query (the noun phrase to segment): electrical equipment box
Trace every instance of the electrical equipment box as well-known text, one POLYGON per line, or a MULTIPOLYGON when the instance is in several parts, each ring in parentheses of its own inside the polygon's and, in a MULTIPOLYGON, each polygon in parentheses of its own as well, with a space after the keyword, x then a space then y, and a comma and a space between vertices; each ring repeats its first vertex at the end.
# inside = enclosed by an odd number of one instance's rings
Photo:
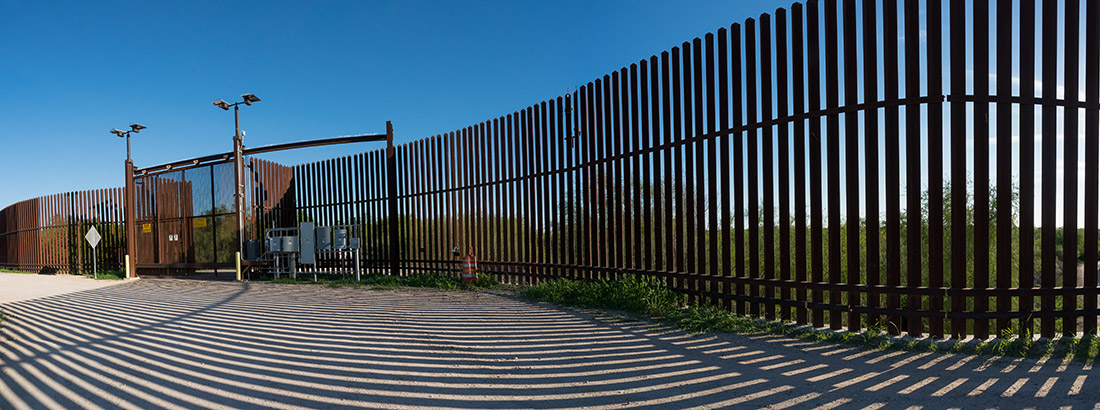
POLYGON ((338 228, 334 230, 334 249, 344 249, 348 247, 347 244, 348 235, 347 234, 347 229, 338 228))
POLYGON ((332 234, 333 228, 331 227, 324 226, 316 228, 316 249, 321 250, 327 250, 332 248, 332 234))
POLYGON ((297 236, 282 236, 282 252, 293 253, 299 251, 299 245, 297 236))
POLYGON ((315 251, 316 247, 315 230, 315 226, 313 222, 301 222, 299 225, 299 233, 301 241, 299 263, 306 264, 313 264, 316 262, 315 251))
POLYGON ((245 256, 245 260, 256 260, 260 258, 261 252, 261 241, 259 240, 251 239, 246 242, 245 256))
POLYGON ((270 271, 277 278, 283 274, 295 277, 302 273, 313 274, 316 281, 317 275, 352 274, 358 280, 361 274, 361 256, 359 248, 361 242, 361 227, 356 225, 316 226, 316 222, 302 222, 296 227, 266 229, 264 241, 255 240, 255 246, 265 247, 267 251, 257 256, 261 259, 271 261, 270 271), (298 265, 304 265, 301 271, 298 265))
POLYGON ((282 237, 268 237, 268 253, 277 253, 282 252, 282 237))

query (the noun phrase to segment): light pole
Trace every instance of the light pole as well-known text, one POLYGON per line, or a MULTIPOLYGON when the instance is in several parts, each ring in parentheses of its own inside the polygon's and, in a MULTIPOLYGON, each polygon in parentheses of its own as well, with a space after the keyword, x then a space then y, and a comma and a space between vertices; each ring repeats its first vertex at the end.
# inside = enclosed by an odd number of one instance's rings
POLYGON ((123 131, 118 129, 114 129, 109 132, 114 134, 121 138, 124 137, 126 140, 127 163, 132 163, 131 154, 130 141, 130 137, 129 139, 131 133, 138 133, 142 130, 148 128, 146 127, 135 123, 130 125, 131 131, 123 131))
POLYGON ((237 216, 238 234, 238 258, 237 263, 239 267, 240 260, 239 254, 244 251, 244 218, 243 205, 244 189, 243 160, 242 156, 243 148, 243 136, 239 126, 239 105, 244 104, 250 106, 255 102, 262 101, 257 96, 251 93, 245 93, 241 95, 242 101, 231 104, 221 99, 216 100, 212 104, 224 110, 228 111, 230 107, 234 108, 235 133, 234 138, 234 145, 235 191, 235 203, 237 216))
POLYGON ((136 277, 136 246, 135 205, 134 179, 133 178, 134 169, 131 156, 130 143, 130 134, 139 132, 147 127, 135 123, 130 125, 130 131, 123 131, 115 128, 109 132, 126 139, 127 157, 125 164, 125 205, 124 210, 127 251, 125 266, 127 279, 136 277))

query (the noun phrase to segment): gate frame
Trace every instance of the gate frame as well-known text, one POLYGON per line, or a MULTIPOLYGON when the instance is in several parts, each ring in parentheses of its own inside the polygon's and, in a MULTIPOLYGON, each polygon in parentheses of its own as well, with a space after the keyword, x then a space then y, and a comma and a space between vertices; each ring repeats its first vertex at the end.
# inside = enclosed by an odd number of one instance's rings
MULTIPOLYGON (((125 266, 127 278, 136 278, 138 262, 136 248, 136 209, 135 176, 146 177, 171 172, 226 163, 234 163, 234 172, 236 215, 238 222, 238 248, 237 261, 239 267, 244 218, 243 196, 243 164, 245 156, 304 148, 366 142, 386 142, 387 162, 388 209, 390 214, 391 236, 396 232, 396 190, 396 164, 394 160, 393 131, 392 122, 386 121, 386 134, 368 134, 277 144, 253 148, 245 148, 242 139, 234 138, 234 151, 183 160, 137 169, 130 158, 125 161, 125 228, 127 240, 127 251, 125 266)), ((160 265, 166 268, 183 268, 205 264, 178 264, 155 263, 146 265, 160 265)), ((392 249, 390 254, 391 258, 391 273, 396 273, 398 265, 396 249, 392 249)))

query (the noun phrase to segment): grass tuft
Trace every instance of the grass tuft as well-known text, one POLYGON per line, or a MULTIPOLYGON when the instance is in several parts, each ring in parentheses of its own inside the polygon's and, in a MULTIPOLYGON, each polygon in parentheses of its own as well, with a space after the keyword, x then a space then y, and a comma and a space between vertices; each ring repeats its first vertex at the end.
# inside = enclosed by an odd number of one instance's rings
POLYGON ((85 276, 89 278, 93 278, 97 280, 121 280, 125 279, 125 275, 123 271, 119 270, 115 270, 111 271, 106 271, 100 272, 96 275, 85 273, 85 276))
POLYGON ((589 282, 558 279, 519 289, 521 296, 531 300, 583 308, 613 310, 647 316, 658 321, 673 324, 692 333, 723 332, 742 334, 770 334, 817 342, 856 345, 868 349, 943 352, 977 355, 995 355, 1034 358, 1051 357, 1060 359, 1069 357, 1081 361, 1095 360, 1100 352, 1100 337, 1091 334, 1079 339, 1074 337, 1035 340, 1029 333, 1017 338, 1015 330, 1008 329, 999 337, 988 342, 978 341, 965 342, 955 339, 940 341, 889 336, 883 323, 871 324, 865 332, 835 331, 780 321, 766 321, 759 318, 740 316, 708 304, 686 304, 687 298, 667 288, 657 280, 628 276, 620 279, 589 282))

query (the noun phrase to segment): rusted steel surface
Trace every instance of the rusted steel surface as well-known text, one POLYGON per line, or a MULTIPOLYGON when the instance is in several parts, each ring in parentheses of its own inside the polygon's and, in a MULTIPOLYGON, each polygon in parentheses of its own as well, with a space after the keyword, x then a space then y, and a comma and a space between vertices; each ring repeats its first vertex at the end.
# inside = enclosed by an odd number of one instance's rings
MULTIPOLYGON (((1094 331, 1097 326, 1097 190, 1100 168, 1100 9, 1096 2, 1021 2, 1019 14, 1039 17, 1042 33, 1036 39, 1036 19, 1015 20, 1015 4, 983 0, 922 3, 910 0, 813 0, 725 27, 596 78, 576 90, 464 128, 390 148, 289 167, 250 158, 245 238, 260 238, 264 229, 309 220, 324 224, 354 224, 362 230, 363 263, 369 270, 393 274, 456 270, 451 248, 474 247, 483 272, 517 284, 556 278, 611 279, 630 274, 646 275, 694 299, 743 314, 855 330, 877 325, 895 334, 986 338, 1011 329, 1048 336, 1094 331), (1085 272, 1080 279, 1073 268, 1079 255, 1085 272)), ((218 264, 227 250, 220 231, 207 239, 199 226, 235 226, 232 196, 225 196, 229 155, 223 154, 138 170, 133 190, 137 266, 218 264)), ((78 271, 91 256, 76 232, 95 222, 120 227, 123 207, 124 189, 54 195, 21 202, 0 211, 0 266, 78 271)), ((107 238, 113 264, 119 264, 127 243, 119 229, 107 238)), ((248 155, 289 146, 245 149, 248 155)))
POLYGON ((1045 136, 1058 127, 1081 137, 1097 129, 1090 61, 1097 57, 1096 23, 1076 25, 1078 13, 1097 13, 1093 4, 1045 10, 1042 44, 1034 45, 1035 22, 1025 22, 1017 33, 1008 5, 979 0, 970 8, 956 2, 814 0, 727 27, 592 80, 573 94, 526 107, 507 117, 511 141, 458 146, 454 161, 500 156, 505 173, 478 179, 460 178, 444 190, 461 198, 489 189, 502 204, 463 203, 478 210, 440 215, 467 224, 490 223, 471 239, 487 247, 484 269, 515 281, 556 277, 614 278, 628 272, 652 276, 674 289, 740 313, 855 330, 875 324, 895 334, 987 337, 1009 327, 1026 329, 1029 319, 1044 324, 1033 332, 1077 332, 1079 317, 1094 330, 1096 277, 1058 268, 1080 252, 1087 264, 1096 264, 1096 217, 1091 211, 1078 221, 1078 197, 1096 202, 1097 147, 1086 137, 1079 155, 1077 142, 1039 146, 1028 138, 1016 154, 1008 143, 1013 126, 1030 136, 1039 124, 1045 136), (1065 58, 1063 77, 1055 76, 1055 67, 1041 71, 1045 82, 1085 90, 1083 101, 1075 94, 1055 95, 1051 86, 1036 96, 1034 62, 1065 58), (1044 178, 1021 183, 1020 207, 1012 209, 1013 160, 1044 178), (1014 94, 1008 80, 986 81, 987 73, 1012 79, 1012 59, 1028 62, 1021 94, 1014 94), (1085 191, 1079 195, 1075 178, 1054 179, 1059 171, 1077 174, 1073 164, 1052 159, 1084 156, 1085 191), (1085 230, 1082 243, 1070 237, 1055 245, 1058 222, 1085 230), (1071 36, 1066 45, 1084 45, 1082 56, 1062 50, 1052 38, 1071 36), (1011 245, 1030 250, 1038 238, 1041 252, 1012 259, 1011 245), (1032 115, 1012 115, 1013 107, 1046 112, 1035 125, 1032 115), (1067 111, 1066 118, 1085 118, 1083 130, 1050 113, 1067 111), (1065 203, 1042 199, 1064 191, 1065 203), (1085 58, 1083 84, 1078 82, 1080 57, 1085 58), (959 60, 975 61, 977 75, 959 60), (1067 216, 1055 221, 1055 205, 1067 216), (1000 66, 991 68, 993 50, 1000 66), (552 132, 564 121, 564 133, 552 132))
POLYGON ((43 273, 91 273, 93 268, 93 250, 85 239, 86 233, 94 226, 102 237, 94 252, 100 270, 122 270, 126 245, 123 220, 123 188, 109 188, 50 195, 18 202, 0 210, 0 268, 43 273))

